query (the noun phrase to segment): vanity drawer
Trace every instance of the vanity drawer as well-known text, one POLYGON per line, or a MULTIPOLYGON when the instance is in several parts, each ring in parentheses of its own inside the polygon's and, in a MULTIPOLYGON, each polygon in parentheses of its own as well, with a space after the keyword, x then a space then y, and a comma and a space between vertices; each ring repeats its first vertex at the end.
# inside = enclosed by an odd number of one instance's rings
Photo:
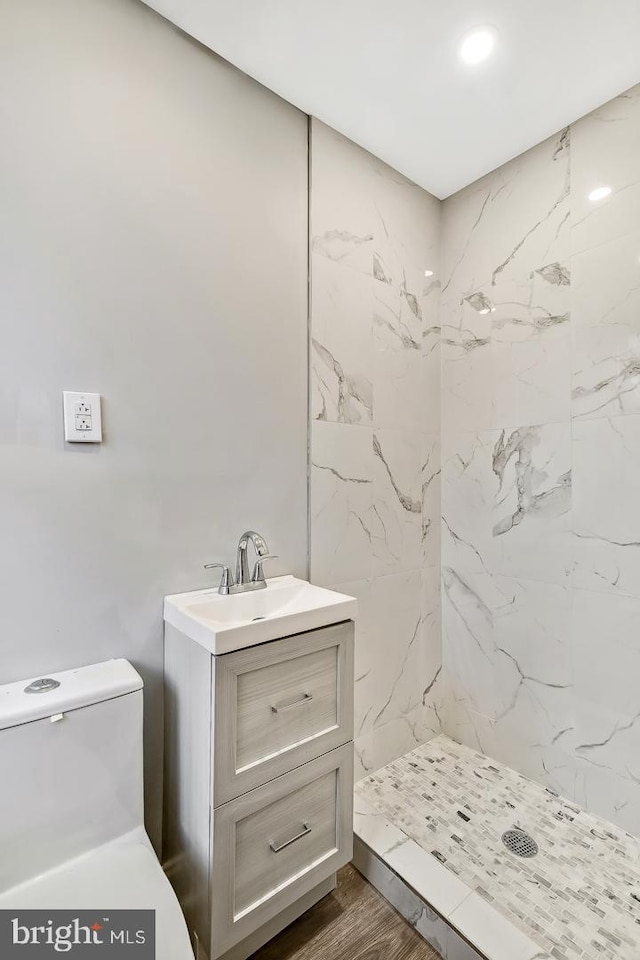
POLYGON ((216 657, 214 663, 214 807, 228 801, 353 738, 353 622, 343 623, 216 657))
POLYGON ((352 808, 353 746, 350 742, 214 810, 214 834, 212 902, 213 955, 218 956, 307 893, 350 860, 352 853, 352 808))

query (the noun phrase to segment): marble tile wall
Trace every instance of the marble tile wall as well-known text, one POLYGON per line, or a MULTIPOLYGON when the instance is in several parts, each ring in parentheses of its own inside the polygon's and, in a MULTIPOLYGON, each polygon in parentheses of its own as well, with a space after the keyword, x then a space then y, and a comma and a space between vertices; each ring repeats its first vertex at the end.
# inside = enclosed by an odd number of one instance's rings
POLYGON ((443 205, 442 260, 442 523, 444 724, 447 734, 504 762, 636 834, 640 834, 640 449, 640 87, 636 87, 448 200, 443 205), (592 188, 610 184, 613 193, 598 204, 587 199, 592 188))
POLYGON ((311 134, 311 537, 311 575, 314 582, 346 591, 361 601, 356 640, 356 744, 357 776, 377 768, 440 731, 441 702, 440 569, 440 385, 439 270, 440 202, 330 128, 313 119, 311 134))

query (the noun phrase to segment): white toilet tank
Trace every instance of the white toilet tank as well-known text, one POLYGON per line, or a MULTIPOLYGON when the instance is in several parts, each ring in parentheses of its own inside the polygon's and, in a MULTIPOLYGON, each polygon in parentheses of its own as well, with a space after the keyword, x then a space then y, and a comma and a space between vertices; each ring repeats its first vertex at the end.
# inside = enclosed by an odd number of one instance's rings
POLYGON ((143 825, 143 753, 142 732, 143 710, 142 679, 126 660, 114 660, 48 676, 52 682, 39 692, 25 692, 32 679, 0 686, 0 893, 91 849, 115 839, 143 825))

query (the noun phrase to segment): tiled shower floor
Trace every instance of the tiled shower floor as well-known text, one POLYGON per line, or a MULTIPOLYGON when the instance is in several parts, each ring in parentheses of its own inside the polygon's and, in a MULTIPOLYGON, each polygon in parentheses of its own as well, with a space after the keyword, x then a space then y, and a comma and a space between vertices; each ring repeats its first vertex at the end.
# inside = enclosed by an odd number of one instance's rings
POLYGON ((357 794, 444 866, 539 945, 541 953, 560 960, 640 960, 640 840, 586 812, 507 767, 442 735, 362 780, 356 787, 357 794), (502 833, 515 825, 534 836, 540 848, 537 857, 525 861, 509 852, 501 842, 502 833))

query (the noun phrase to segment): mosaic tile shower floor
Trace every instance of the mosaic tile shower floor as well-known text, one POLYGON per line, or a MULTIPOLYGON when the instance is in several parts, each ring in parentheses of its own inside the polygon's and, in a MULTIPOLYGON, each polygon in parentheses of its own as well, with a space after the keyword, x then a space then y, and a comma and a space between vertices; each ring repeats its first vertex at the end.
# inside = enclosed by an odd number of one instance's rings
POLYGON ((534 940, 555 960, 640 960, 640 840, 590 814, 507 767, 442 735, 365 778, 356 787, 356 792, 534 940), (515 826, 525 830, 534 837, 540 848, 538 856, 527 860, 510 853, 501 842, 502 833, 515 826))

